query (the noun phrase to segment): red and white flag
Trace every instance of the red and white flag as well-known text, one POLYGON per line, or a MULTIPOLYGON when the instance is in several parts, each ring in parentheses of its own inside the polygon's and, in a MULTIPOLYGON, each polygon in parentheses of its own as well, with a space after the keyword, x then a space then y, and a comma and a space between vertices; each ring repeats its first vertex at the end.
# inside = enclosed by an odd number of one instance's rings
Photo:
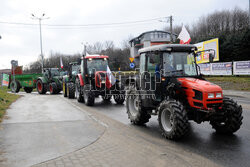
POLYGON ((61 68, 63 68, 63 64, 62 57, 60 57, 60 64, 61 68))
POLYGON ((191 41, 190 35, 189 34, 184 25, 183 25, 182 29, 178 37, 179 40, 180 38, 180 44, 189 44, 191 41))

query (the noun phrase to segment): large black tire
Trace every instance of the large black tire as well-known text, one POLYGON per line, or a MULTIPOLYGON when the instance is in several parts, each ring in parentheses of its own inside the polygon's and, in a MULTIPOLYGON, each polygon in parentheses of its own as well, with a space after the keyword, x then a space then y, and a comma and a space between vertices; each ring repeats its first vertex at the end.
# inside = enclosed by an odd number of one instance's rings
POLYGON ((81 88, 82 90, 82 88, 80 84, 80 82, 79 78, 76 78, 75 85, 75 97, 76 97, 78 102, 83 103, 84 103, 84 98, 82 92, 81 88))
POLYGON ((114 99, 117 104, 123 104, 125 100, 125 91, 124 86, 119 87, 118 84, 116 88, 117 90, 116 92, 115 90, 115 95, 113 95, 114 99))
POLYGON ((65 81, 63 84, 63 91, 64 97, 67 97, 68 96, 67 92, 68 93, 67 87, 67 83, 65 81))
POLYGON ((20 90, 21 86, 19 82, 20 81, 18 81, 14 80, 16 81, 11 81, 10 85, 11 91, 11 92, 16 93, 18 93, 20 90))
POLYGON ((24 87, 24 91, 27 93, 31 93, 33 90, 33 88, 31 87, 24 87))
POLYGON ((49 84, 49 88, 50 94, 57 94, 58 92, 57 86, 55 82, 53 82, 49 84))
POLYGON ((106 102, 110 102, 110 101, 112 97, 111 95, 106 95, 102 96, 103 101, 106 102))
POLYGON ((37 79, 36 87, 39 94, 46 94, 47 90, 47 88, 46 84, 42 82, 43 81, 39 79, 38 81, 37 79))
POLYGON ((91 85, 85 85, 83 89, 83 94, 85 102, 86 105, 89 106, 93 106, 95 101, 95 94, 92 90, 92 89, 91 85))
POLYGON ((74 83, 70 82, 68 83, 67 84, 67 94, 69 99, 74 99, 75 97, 75 87, 74 83))
POLYGON ((135 87, 131 86, 127 92, 126 106, 128 117, 130 120, 132 124, 138 125, 142 125, 148 122, 151 117, 151 116, 147 110, 142 107, 141 102, 141 97, 139 93, 136 89, 135 87))
POLYGON ((183 106, 180 102, 173 99, 168 99, 170 100, 164 100, 159 106, 157 110, 159 111, 158 119, 160 128, 161 128, 162 132, 162 134, 165 138, 173 140, 176 139, 180 138, 185 135, 188 131, 189 129, 189 125, 187 113, 183 106))
POLYGON ((225 98, 224 96, 223 101, 222 111, 225 112, 225 118, 222 120, 211 119, 210 123, 217 133, 224 134, 231 134, 235 132, 240 129, 240 127, 242 124, 242 118, 243 120, 242 112, 242 108, 240 104, 239 106, 236 102, 229 98, 225 98))

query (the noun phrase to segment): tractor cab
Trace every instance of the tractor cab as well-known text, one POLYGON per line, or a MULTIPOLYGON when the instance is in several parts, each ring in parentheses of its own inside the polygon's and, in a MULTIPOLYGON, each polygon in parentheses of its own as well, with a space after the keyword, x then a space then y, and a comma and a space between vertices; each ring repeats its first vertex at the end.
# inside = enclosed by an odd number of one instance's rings
POLYGON ((55 77, 59 77, 60 76, 60 72, 58 68, 48 68, 44 69, 44 76, 48 77, 48 79, 55 77))
POLYGON ((85 61, 86 74, 90 74, 88 75, 94 74, 94 71, 98 72, 99 71, 103 71, 104 73, 107 69, 108 63, 108 58, 109 58, 108 56, 100 55, 89 55, 84 57, 85 61))
POLYGON ((147 94, 151 94, 156 100, 150 102, 144 101, 145 104, 154 106, 155 104, 159 103, 167 97, 175 98, 179 98, 183 101, 188 101, 190 106, 199 109, 207 109, 212 107, 210 106, 220 106, 222 103, 222 89, 218 86, 204 80, 201 76, 199 72, 199 67, 196 63, 195 57, 199 53, 195 53, 196 49, 195 45, 188 45, 169 44, 165 45, 159 45, 146 48, 139 50, 140 54, 140 68, 142 92, 147 94), (213 101, 209 102, 205 101, 211 93, 214 94, 213 101), (186 96, 185 100, 182 98, 186 96))

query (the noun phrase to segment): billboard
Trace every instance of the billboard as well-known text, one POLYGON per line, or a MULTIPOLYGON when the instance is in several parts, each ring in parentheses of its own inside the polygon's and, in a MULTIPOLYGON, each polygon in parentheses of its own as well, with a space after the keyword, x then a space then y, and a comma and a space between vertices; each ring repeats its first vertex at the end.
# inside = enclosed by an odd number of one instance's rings
POLYGON ((224 62, 222 63, 211 63, 211 75, 232 75, 232 62, 224 62))
POLYGON ((201 68, 200 69, 201 74, 206 75, 211 75, 211 70, 210 66, 212 66, 208 63, 204 64, 201 64, 197 65, 201 68))
POLYGON ((236 61, 238 62, 233 62, 233 71, 234 75, 250 75, 250 61, 236 61))
MULTIPOLYGON (((206 41, 195 44, 194 44, 198 49, 198 51, 202 51, 206 50, 211 49, 215 50, 215 56, 214 61, 219 61, 219 45, 218 38, 214 38, 216 39, 213 39, 206 41)), ((196 57, 196 60, 198 64, 201 63, 208 63, 209 61, 209 55, 208 51, 206 54, 206 52, 202 52, 199 56, 196 57)))
POLYGON ((2 86, 8 86, 9 84, 9 75, 7 74, 3 74, 2 77, 3 77, 2 82, 2 86))

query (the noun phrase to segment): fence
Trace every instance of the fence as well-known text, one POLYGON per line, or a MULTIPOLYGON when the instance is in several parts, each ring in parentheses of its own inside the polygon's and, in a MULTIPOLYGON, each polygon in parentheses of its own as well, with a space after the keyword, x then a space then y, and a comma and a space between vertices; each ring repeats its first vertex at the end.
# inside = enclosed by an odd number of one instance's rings
POLYGON ((200 66, 201 72, 204 75, 250 75, 250 61, 235 61, 233 62, 227 62, 215 63, 197 64, 200 66))

